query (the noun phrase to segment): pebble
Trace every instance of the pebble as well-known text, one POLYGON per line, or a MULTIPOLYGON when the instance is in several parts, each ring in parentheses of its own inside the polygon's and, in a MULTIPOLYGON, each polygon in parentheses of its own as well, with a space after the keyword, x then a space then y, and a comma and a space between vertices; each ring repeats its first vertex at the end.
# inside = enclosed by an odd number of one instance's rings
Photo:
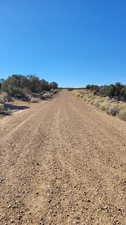
POLYGON ((0 177, 0 183, 4 183, 3 182, 5 179, 6 178, 0 177))

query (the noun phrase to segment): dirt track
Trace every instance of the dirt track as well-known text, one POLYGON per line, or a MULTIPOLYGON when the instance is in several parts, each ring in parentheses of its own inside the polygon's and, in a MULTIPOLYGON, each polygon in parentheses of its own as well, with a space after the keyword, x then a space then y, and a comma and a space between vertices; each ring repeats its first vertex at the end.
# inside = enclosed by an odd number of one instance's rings
POLYGON ((0 120, 0 221, 0 225, 80 225, 126 225, 126 123, 96 110, 91 106, 87 105, 81 100, 64 91, 63 91, 52 100, 35 104, 29 109, 17 112, 12 115, 0 120))

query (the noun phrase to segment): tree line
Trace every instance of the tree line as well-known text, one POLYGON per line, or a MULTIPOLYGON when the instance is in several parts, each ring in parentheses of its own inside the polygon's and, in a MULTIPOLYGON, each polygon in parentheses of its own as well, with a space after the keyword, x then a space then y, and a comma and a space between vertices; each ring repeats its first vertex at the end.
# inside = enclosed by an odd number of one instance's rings
POLYGON ((14 74, 5 79, 6 80, 2 79, 0 81, 0 91, 2 92, 6 92, 8 95, 13 97, 24 96, 28 94, 35 93, 40 93, 44 91, 49 91, 52 89, 56 89, 58 88, 58 84, 55 82, 49 82, 44 79, 40 79, 39 77, 32 75, 28 76, 22 75, 14 74))
POLYGON ((86 89, 93 91, 95 95, 104 96, 104 97, 107 96, 111 98, 116 98, 114 99, 126 101, 126 85, 124 85, 118 82, 118 83, 113 84, 109 85, 100 86, 96 85, 88 85, 87 84, 86 89))

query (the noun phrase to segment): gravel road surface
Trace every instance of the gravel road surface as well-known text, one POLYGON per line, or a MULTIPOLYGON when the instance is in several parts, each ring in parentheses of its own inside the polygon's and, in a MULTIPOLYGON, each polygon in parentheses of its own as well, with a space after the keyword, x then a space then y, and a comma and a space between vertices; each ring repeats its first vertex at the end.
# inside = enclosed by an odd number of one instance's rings
POLYGON ((54 99, 31 105, 29 109, 19 111, 0 120, 0 225, 94 225, 126 225, 126 123, 97 110, 92 106, 87 105, 81 100, 66 91, 61 91, 54 99))

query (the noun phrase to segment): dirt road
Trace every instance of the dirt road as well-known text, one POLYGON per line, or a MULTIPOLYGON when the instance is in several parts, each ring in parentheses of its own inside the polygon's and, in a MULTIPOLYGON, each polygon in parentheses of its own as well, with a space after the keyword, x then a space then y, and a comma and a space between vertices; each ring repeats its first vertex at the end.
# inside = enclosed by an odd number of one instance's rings
POLYGON ((78 99, 67 92, 63 91, 52 100, 35 104, 27 110, 17 112, 12 115, 0 120, 0 225, 80 225, 126 225, 126 123, 96 110, 91 106, 87 105, 80 99, 78 99))

